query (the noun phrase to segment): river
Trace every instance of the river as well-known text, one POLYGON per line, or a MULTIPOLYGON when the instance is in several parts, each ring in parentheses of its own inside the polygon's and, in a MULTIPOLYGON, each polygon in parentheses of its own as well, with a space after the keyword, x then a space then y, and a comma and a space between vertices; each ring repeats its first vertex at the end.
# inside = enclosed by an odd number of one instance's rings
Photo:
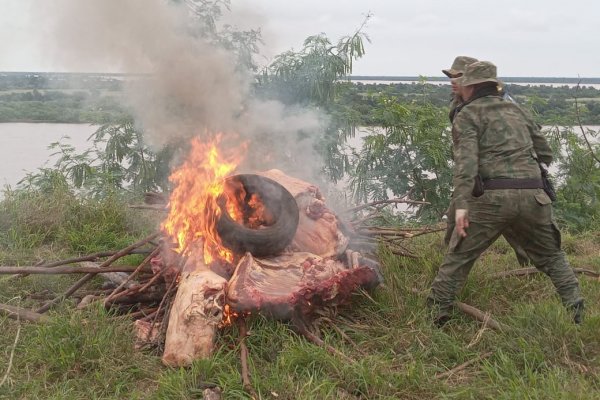
MULTIPOLYGON (((0 161, 0 188, 9 185, 13 187, 30 172, 35 172, 39 167, 53 167, 58 156, 52 156, 54 150, 48 149, 51 143, 59 141, 73 145, 78 153, 92 147, 88 139, 97 129, 97 125, 81 124, 27 123, 0 123, 0 161)), ((348 146, 358 150, 362 145, 363 138, 375 129, 362 127, 357 129, 357 135, 348 141, 348 146)), ((591 129, 600 130, 600 126, 590 126, 591 129)), ((596 143, 600 137, 595 137, 596 143)), ((574 128, 579 132, 579 127, 574 128)))
POLYGON ((0 123, 0 170, 0 184, 2 188, 8 185, 13 187, 30 172, 34 172, 41 167, 52 167, 57 158, 52 156, 53 150, 48 148, 51 143, 59 141, 73 145, 78 153, 92 146, 87 140, 98 127, 94 125, 84 124, 27 123, 0 123))

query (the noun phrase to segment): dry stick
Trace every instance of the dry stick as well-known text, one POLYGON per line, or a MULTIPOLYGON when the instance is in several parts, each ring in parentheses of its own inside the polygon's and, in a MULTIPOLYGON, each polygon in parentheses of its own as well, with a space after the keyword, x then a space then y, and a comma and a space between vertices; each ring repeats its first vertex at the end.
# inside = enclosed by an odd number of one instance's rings
MULTIPOLYGON (((580 118, 579 106, 577 97, 575 97, 575 99, 576 117, 580 128, 584 139, 590 153, 592 157, 596 162, 600 163, 600 159, 596 156, 592 147, 587 137, 580 118)), ((581 79, 577 84, 577 91, 578 89, 579 91, 581 79)))
MULTIPOLYGON (((39 308, 36 312, 43 313, 47 311, 55 304, 67 298, 95 276, 95 273, 90 273, 80 279, 63 294, 48 302, 43 306, 39 308)), ((100 270, 108 266, 116 260, 126 255, 130 254, 131 251, 142 246, 160 235, 160 232, 157 232, 144 239, 118 251, 105 261, 97 268, 100 270)))
POLYGON ((476 357, 449 370, 442 373, 435 374, 435 378, 443 378, 448 377, 454 374, 463 370, 467 367, 486 358, 490 357, 493 353, 494 352, 487 352, 476 357))
POLYGON ((393 199, 377 201, 369 203, 355 207, 347 209, 346 212, 349 213, 356 212, 366 208, 378 205, 385 204, 395 204, 399 203, 418 204, 422 204, 427 205, 431 204, 430 202, 411 200, 405 200, 397 198, 398 199, 393 199))
POLYGON ((149 291, 147 292, 142 292, 134 293, 130 295, 126 296, 117 296, 110 301, 106 306, 117 305, 143 303, 155 303, 163 298, 164 294, 157 291, 149 291))
POLYGON ((147 315, 141 318, 140 319, 140 320, 145 322, 149 320, 154 317, 157 313, 158 312, 158 308, 155 308, 157 309, 151 312, 147 315))
POLYGON ((156 307, 150 307, 152 308, 143 309, 127 314, 127 317, 130 318, 135 319, 139 317, 146 317, 158 310, 158 308, 156 307))
POLYGON ((355 363, 355 360, 354 360, 335 348, 328 344, 311 332, 308 329, 304 323, 300 322, 297 322, 294 324, 301 334, 314 344, 320 347, 325 348, 328 352, 341 358, 350 363, 355 363))
POLYGON ((474 307, 461 302, 456 301, 455 304, 459 310, 477 320, 477 321, 485 323, 493 329, 500 331, 504 328, 502 325, 491 317, 489 313, 485 313, 478 309, 474 307))
POLYGON ((136 269, 133 273, 129 275, 127 279, 118 286, 113 291, 105 300, 105 306, 109 300, 110 300, 130 281, 149 263, 154 256, 160 252, 160 248, 158 247, 152 251, 142 262, 136 269))
POLYGON ((359 261, 359 257, 362 255, 358 252, 352 252, 351 259, 351 265, 352 269, 358 268, 360 266, 359 261))
POLYGON ((167 212, 170 210, 164 206, 158 205, 130 205, 129 208, 136 209, 143 209, 156 211, 163 212, 167 212))
MULTIPOLYGON (((529 267, 527 268, 523 268, 509 271, 505 271, 497 273, 490 275, 491 278, 502 278, 514 276, 525 276, 539 273, 540 272, 537 268, 533 267, 529 267)), ((573 272, 585 275, 593 278, 600 279, 600 273, 596 272, 592 270, 580 268, 572 268, 573 272)))
POLYGON ((9 318, 20 319, 32 322, 50 322, 50 317, 46 316, 21 307, 0 303, 0 313, 7 314, 9 318))
POLYGON ((366 354, 358 345, 329 318, 321 318, 331 327, 344 339, 354 347, 356 351, 358 351, 361 355, 366 356, 366 354))
MULTIPOLYGON (((157 318, 164 305, 165 301, 170 295, 171 292, 174 287, 177 280, 179 278, 180 272, 178 272, 173 278, 162 299, 155 314, 150 327, 148 334, 145 341, 149 341, 150 335, 150 334, 153 330, 157 320, 157 318)), ((167 324, 168 322, 168 317, 167 319, 167 324)), ((164 326, 166 324, 163 324, 163 328, 164 326)))
POLYGON ((353 220, 352 223, 353 227, 358 227, 362 224, 367 221, 375 218, 379 216, 379 210, 378 210, 370 213, 360 219, 356 220, 353 220))
POLYGON ((353 268, 352 263, 352 255, 353 251, 351 250, 346 250, 345 254, 347 259, 348 267, 348 269, 352 269, 353 268))
POLYGON ((161 277, 165 270, 163 269, 161 269, 149 280, 142 286, 140 287, 138 291, 140 292, 145 290, 153 284, 161 277))
POLYGON ((0 266, 0 274, 28 274, 32 275, 39 274, 47 275, 58 274, 67 274, 88 273, 93 274, 111 272, 132 272, 136 270, 136 267, 132 266, 123 266, 109 267, 99 270, 98 267, 80 266, 62 266, 43 268, 32 266, 0 266))
POLYGON ((414 237, 427 234, 438 232, 446 230, 445 226, 444 228, 437 228, 432 230, 419 232, 412 235, 414 236, 411 237, 414 237))
POLYGON ((248 348, 246 344, 246 337, 248 336, 245 318, 239 318, 238 321, 239 333, 240 337, 239 341, 240 345, 241 372, 244 390, 254 398, 258 398, 257 397, 256 393, 251 383, 250 378, 248 366, 248 361, 249 353, 248 348))
MULTIPOLYGON (((501 330, 505 327, 492 318, 489 313, 485 313, 478 309, 474 307, 461 302, 456 301, 455 304, 458 309, 464 313, 468 315, 481 322, 485 323, 492 328, 496 330, 501 330)), ((411 289, 411 293, 419 295, 425 292, 413 287, 411 289)))
MULTIPOLYGON (((141 293, 157 281, 161 277, 164 270, 160 269, 152 278, 142 285, 137 285, 133 287, 127 289, 114 295, 110 300, 112 301, 123 296, 129 295, 137 293, 141 293)), ((109 299, 105 300, 105 305, 109 300, 109 299)))
POLYGON ((430 226, 414 228, 408 227, 397 228, 384 226, 370 226, 359 229, 362 230, 369 230, 373 229, 392 232, 400 231, 407 232, 417 232, 432 231, 436 231, 440 229, 446 229, 445 227, 441 227, 438 225, 430 225, 430 226))
MULTIPOLYGON (((100 258, 108 257, 113 256, 120 251, 106 251, 104 252, 99 252, 84 256, 62 260, 57 260, 57 261, 46 264, 35 265, 36 268, 49 268, 69 264, 85 261, 96 261, 100 258)), ((146 250, 132 250, 127 254, 145 254, 149 252, 146 250)), ((135 247, 141 247, 140 245, 135 247)))
POLYGON ((0 381, 0 387, 2 387, 8 378, 10 372, 12 368, 13 362, 14 354, 19 338, 21 329, 21 325, 19 324, 11 352, 10 354, 8 366, 6 371, 3 377, 2 381, 0 381))
MULTIPOLYGON (((34 267, 39 268, 49 268, 56 267, 60 265, 64 265, 84 261, 95 261, 99 258, 112 256, 116 252, 112 251, 103 251, 103 252, 91 254, 84 256, 74 258, 70 258, 65 260, 60 260, 56 261, 46 264, 42 261, 34 265, 34 267)), ((25 273, 26 274, 19 274, 13 275, 7 278, 7 280, 26 277, 29 274, 25 273)), ((145 254, 149 252, 146 250, 134 250, 129 254, 145 254)))

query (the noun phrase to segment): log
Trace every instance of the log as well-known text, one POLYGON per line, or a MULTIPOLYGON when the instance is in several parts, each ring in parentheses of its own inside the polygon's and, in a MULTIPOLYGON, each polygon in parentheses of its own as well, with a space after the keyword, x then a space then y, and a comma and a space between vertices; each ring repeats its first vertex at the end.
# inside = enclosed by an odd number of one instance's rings
MULTIPOLYGON (((88 273, 71 286, 65 293, 48 302, 37 310, 38 313, 43 313, 49 310, 52 306, 69 297, 94 277, 96 273, 88 273)), ((151 241, 160 236, 161 232, 157 232, 142 240, 116 252, 99 266, 99 269, 105 269, 111 265, 116 260, 129 254, 134 250, 139 248, 151 241)))
POLYGON ((503 331, 504 326, 492 318, 491 318, 490 314, 482 312, 482 311, 474 307, 464 303, 456 301, 455 304, 459 310, 475 319, 480 322, 485 323, 491 328, 498 331, 503 331))
POLYGON ((51 319, 44 315, 19 307, 0 303, 0 313, 7 314, 9 318, 18 319, 24 320, 32 322, 47 322, 51 319))
POLYGON ((175 367, 188 366, 195 360, 211 357, 213 350, 215 337, 218 325, 222 322, 226 280, 213 272, 202 261, 202 255, 196 255, 189 258, 183 269, 175 298, 171 307, 166 335, 165 346, 162 361, 165 365, 175 367))
MULTIPOLYGON (((528 268, 523 268, 509 271, 505 271, 497 273, 491 275, 492 278, 502 278, 514 276, 514 277, 521 276, 526 276, 534 274, 540 273, 541 271, 534 267, 526 267, 528 268)), ((600 273, 596 272, 592 270, 580 268, 572 268, 575 274, 581 274, 600 280, 600 273)))
POLYGON ((99 265, 94 266, 91 264, 83 264, 80 266, 62 266, 43 268, 45 267, 27 266, 0 266, 0 274, 43 274, 47 275, 60 274, 75 274, 79 273, 94 274, 104 273, 125 272, 132 272, 136 270, 137 266, 120 266, 108 267, 103 269, 99 269, 99 265))

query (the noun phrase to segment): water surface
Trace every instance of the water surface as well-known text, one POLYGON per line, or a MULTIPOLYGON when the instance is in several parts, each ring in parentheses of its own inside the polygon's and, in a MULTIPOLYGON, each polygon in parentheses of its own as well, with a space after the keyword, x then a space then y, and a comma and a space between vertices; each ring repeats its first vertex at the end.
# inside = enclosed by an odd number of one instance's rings
POLYGON ((81 124, 31 123, 0 123, 0 187, 8 185, 13 187, 30 172, 34 172, 41 167, 52 167, 58 157, 52 155, 55 151, 48 148, 51 143, 59 141, 73 145, 79 153, 92 145, 86 140, 97 129, 97 125, 81 124))

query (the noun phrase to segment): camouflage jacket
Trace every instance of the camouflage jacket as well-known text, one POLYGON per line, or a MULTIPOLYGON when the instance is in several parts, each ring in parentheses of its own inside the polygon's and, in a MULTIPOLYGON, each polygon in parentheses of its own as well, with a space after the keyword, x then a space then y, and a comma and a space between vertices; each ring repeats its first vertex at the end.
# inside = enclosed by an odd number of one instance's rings
POLYGON ((540 178, 540 169, 534 157, 536 154, 540 161, 550 164, 552 157, 551 149, 536 125, 519 106, 498 96, 486 96, 477 99, 466 105, 456 116, 453 122, 453 137, 457 138, 454 144, 454 184, 457 209, 468 209, 468 201, 472 199, 472 191, 477 173, 482 179, 503 178, 540 178))

